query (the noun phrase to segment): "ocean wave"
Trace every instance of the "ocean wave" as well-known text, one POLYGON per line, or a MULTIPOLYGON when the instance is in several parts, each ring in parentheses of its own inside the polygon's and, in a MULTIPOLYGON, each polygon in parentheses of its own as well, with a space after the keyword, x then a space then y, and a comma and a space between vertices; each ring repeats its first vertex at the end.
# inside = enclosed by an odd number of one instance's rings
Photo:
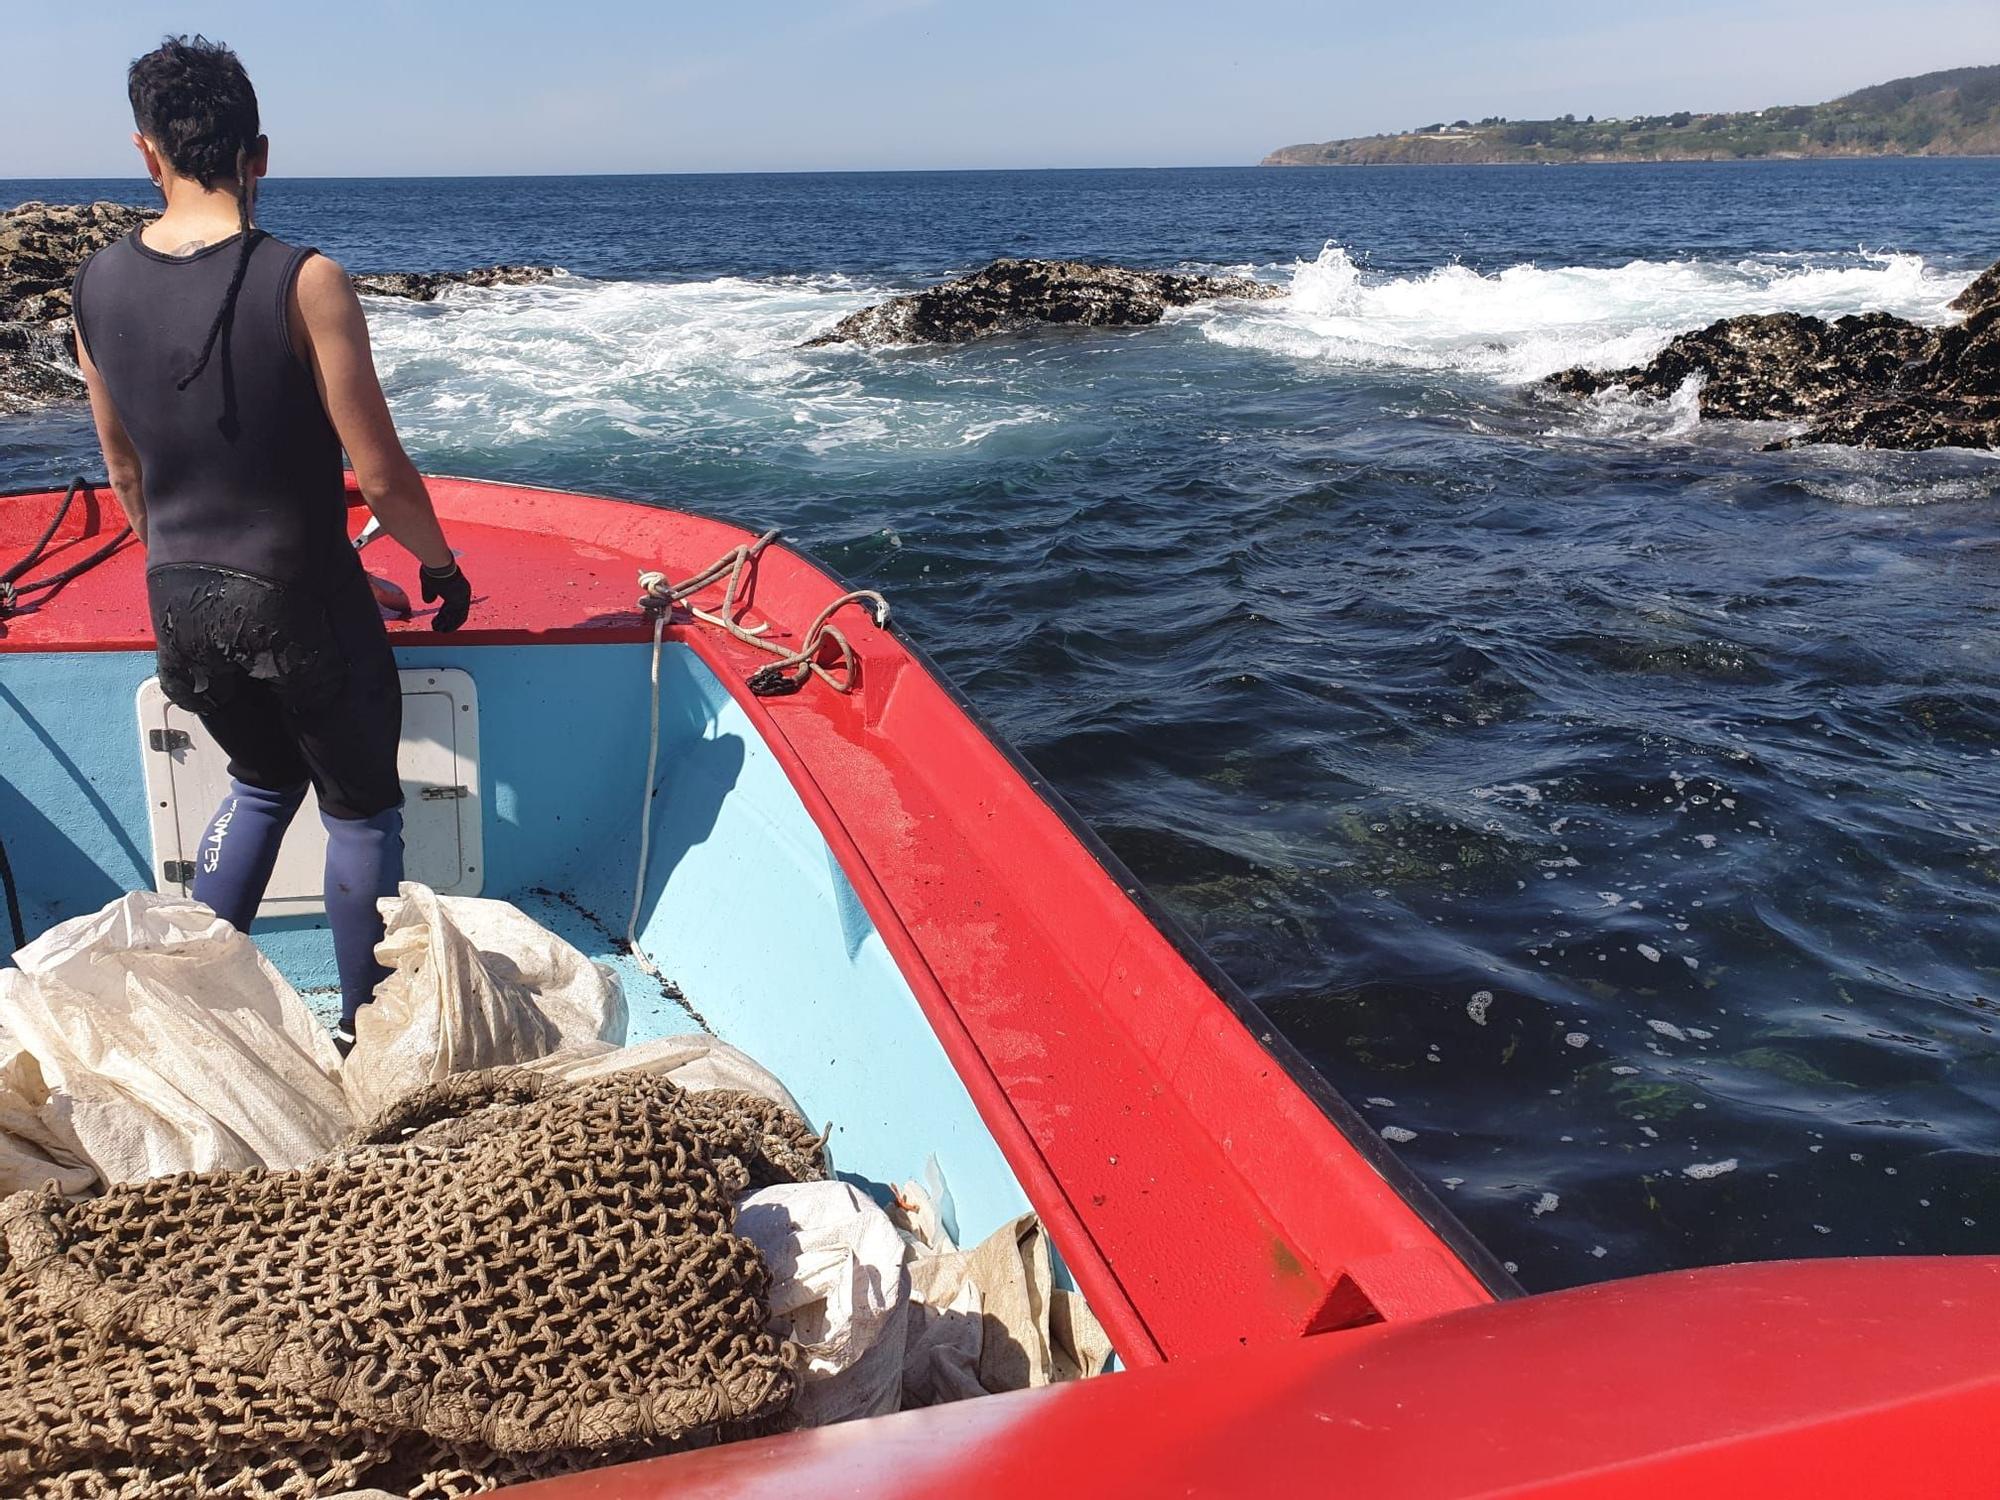
POLYGON ((1915 254, 1860 254, 1817 262, 1787 255, 1729 262, 1636 260, 1614 268, 1513 266, 1489 276, 1455 264, 1410 277, 1368 273, 1341 245, 1329 243, 1316 259, 1289 267, 1291 296, 1276 302, 1203 306, 1178 315, 1220 344, 1346 366, 1463 372, 1523 384, 1576 364, 1616 368, 1647 361, 1678 333, 1738 314, 1787 311, 1828 316, 1880 310, 1925 323, 1951 318, 1947 304, 1970 278, 1937 271, 1915 254))
POLYGON ((600 281, 571 275, 527 287, 454 290, 430 305, 371 298, 368 310, 380 368, 399 423, 412 444, 435 456, 552 441, 610 453, 665 441, 723 457, 791 454, 805 463, 841 452, 945 451, 975 445, 1009 428, 1047 421, 1049 413, 1001 379, 955 384, 937 370, 801 354, 802 341, 888 292, 840 274, 762 279, 723 277, 697 282, 600 281))
MULTIPOLYGON (((370 319, 387 388, 411 444, 447 465, 540 446, 618 457, 672 445, 694 459, 854 467, 885 459, 1058 446, 1075 422, 1098 431, 1106 398, 1080 362, 1104 354, 1095 342, 995 340, 922 351, 802 351, 803 341, 896 289, 829 274, 678 282, 604 281, 569 275, 521 288, 455 289, 433 304, 370 299, 370 319)), ((1833 316, 1878 308, 1923 322, 1943 322, 1966 277, 1938 272, 1917 255, 1779 256, 1733 261, 1636 261, 1612 268, 1515 266, 1489 276, 1455 265, 1407 277, 1369 273, 1337 244, 1290 267, 1290 296, 1273 302, 1207 304, 1169 314, 1174 333, 1123 360, 1135 393, 1177 388, 1252 351, 1292 357, 1316 384, 1315 366, 1453 376, 1463 398, 1479 403, 1466 381, 1516 387, 1573 364, 1615 367, 1646 361, 1675 334, 1739 312, 1787 310, 1833 316)), ((1611 391, 1565 409, 1543 438, 1653 442, 1692 439, 1753 451, 1771 440, 1773 428, 1700 422, 1694 384, 1663 403, 1611 391)), ((1891 504, 1914 480, 1899 472, 1842 476, 1839 500, 1891 504)))

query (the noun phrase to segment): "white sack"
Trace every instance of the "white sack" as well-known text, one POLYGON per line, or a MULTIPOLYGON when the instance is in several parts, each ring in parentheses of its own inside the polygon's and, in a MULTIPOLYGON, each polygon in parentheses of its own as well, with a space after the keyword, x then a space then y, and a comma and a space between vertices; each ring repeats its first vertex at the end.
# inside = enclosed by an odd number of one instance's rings
POLYGON ((772 1278, 768 1296, 774 1331, 800 1344, 807 1363, 795 1413, 812 1426, 896 1411, 901 1402, 910 1284, 903 1237, 880 1208, 844 1182, 782 1184, 745 1195, 737 1202, 736 1231, 756 1244, 769 1265, 772 1278))
POLYGON ((97 1172, 84 1159, 78 1142, 52 1127, 48 1111, 50 1095, 36 1059, 19 1044, 0 1017, 0 1197, 24 1190, 38 1189, 52 1181, 67 1195, 87 1191, 97 1180, 97 1172))
POLYGON ((339 1062, 329 1037, 273 966, 246 937, 194 900, 140 892, 54 927, 16 954, 17 970, 0 970, 0 1019, 35 1062, 49 1098, 38 1113, 45 1127, 73 1141, 107 1184, 194 1170, 298 1166, 338 1144, 351 1128, 348 1107, 332 1072, 339 1062))
POLYGON ((690 1092, 724 1089, 748 1093, 777 1103, 809 1123, 810 1119, 782 1082, 745 1052, 705 1033, 691 1033, 621 1047, 589 1042, 529 1063, 530 1068, 569 1082, 582 1081, 628 1071, 661 1076, 690 1092))
MULTIPOLYGON (((935 1253, 913 1238, 910 1271, 913 1307, 908 1328, 902 1396, 906 1409, 1101 1374, 1112 1352, 1109 1340, 1079 1294, 1055 1286, 1050 1246, 1037 1215, 1029 1212, 1007 1223, 970 1250, 935 1253)), ((904 1184, 903 1197, 909 1199, 915 1184, 904 1184)))
POLYGON ((397 897, 381 902, 387 931, 375 954, 394 970, 356 1017, 356 1043, 340 1075, 356 1116, 367 1118, 415 1089, 460 1072, 525 1063, 569 1047, 598 1042, 623 1043, 627 1021, 626 1004, 616 976, 503 900, 440 896, 422 884, 404 882, 397 897))

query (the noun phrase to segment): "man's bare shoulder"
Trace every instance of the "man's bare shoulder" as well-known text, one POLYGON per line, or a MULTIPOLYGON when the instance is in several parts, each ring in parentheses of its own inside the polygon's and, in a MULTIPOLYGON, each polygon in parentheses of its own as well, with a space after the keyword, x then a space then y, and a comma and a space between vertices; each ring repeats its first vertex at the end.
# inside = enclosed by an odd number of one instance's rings
POLYGON ((340 263, 325 255, 313 255, 303 262, 291 289, 291 311, 295 327, 302 336, 299 341, 301 354, 332 347, 333 343, 355 339, 358 328, 365 327, 359 303, 346 270, 340 263))
POLYGON ((315 302, 329 308, 342 306, 355 300, 351 281, 345 268, 331 256, 316 254, 305 259, 299 269, 296 285, 301 303, 310 312, 315 302))

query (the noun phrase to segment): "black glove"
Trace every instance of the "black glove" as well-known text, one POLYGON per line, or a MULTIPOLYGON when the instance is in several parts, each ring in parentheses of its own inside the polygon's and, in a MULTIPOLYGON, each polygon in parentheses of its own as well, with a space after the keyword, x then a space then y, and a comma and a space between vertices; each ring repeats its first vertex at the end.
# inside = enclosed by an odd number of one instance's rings
POLYGON ((442 601, 431 622, 431 629, 441 633, 450 633, 460 628, 467 618, 472 600, 471 585, 455 561, 444 570, 435 570, 426 564, 420 568, 421 594, 426 603, 442 601))

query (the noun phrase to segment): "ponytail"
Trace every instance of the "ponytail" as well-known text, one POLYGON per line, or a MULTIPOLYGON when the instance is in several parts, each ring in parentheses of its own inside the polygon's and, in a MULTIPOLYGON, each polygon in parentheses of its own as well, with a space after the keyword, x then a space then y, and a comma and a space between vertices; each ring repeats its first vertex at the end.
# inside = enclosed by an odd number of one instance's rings
POLYGON ((250 206, 250 176, 248 168, 248 147, 238 149, 236 157, 236 176, 239 193, 239 218, 240 232, 233 273, 223 300, 209 328, 201 353, 192 367, 177 383, 177 389, 184 391, 205 369, 217 342, 231 318, 241 287, 246 276, 253 235, 250 206))

